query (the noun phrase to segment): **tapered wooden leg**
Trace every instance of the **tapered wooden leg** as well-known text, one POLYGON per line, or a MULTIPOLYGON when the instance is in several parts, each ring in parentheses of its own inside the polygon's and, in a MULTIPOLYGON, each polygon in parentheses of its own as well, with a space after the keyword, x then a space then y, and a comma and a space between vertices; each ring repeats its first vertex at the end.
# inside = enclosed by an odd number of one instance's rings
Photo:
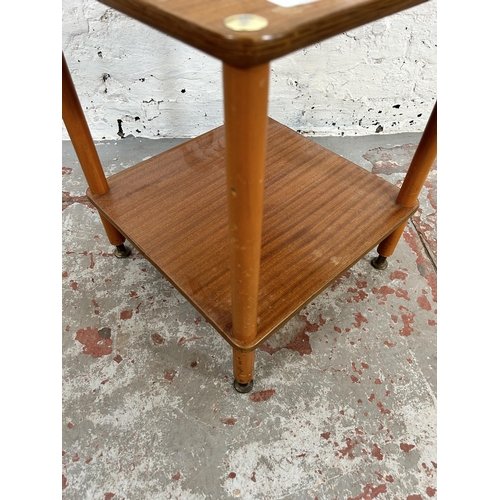
MULTIPOLYGON (((417 203, 419 194, 429 173, 437 154, 437 104, 436 102, 430 117, 411 163, 396 201, 400 205, 406 207, 412 207, 417 203)), ((385 269, 387 266, 387 258, 392 255, 407 223, 403 223, 398 228, 379 244, 377 251, 379 256, 372 260, 372 265, 378 269, 385 269)))
POLYGON ((245 393, 250 392, 253 387, 255 353, 255 351, 247 352, 243 352, 233 349, 233 371, 235 378, 234 383, 234 387, 238 392, 245 393))
MULTIPOLYGON (((67 130, 83 171, 91 192, 94 194, 103 194, 107 192, 109 188, 104 172, 93 141, 75 88, 63 53, 62 60, 62 105, 63 119, 67 130)), ((108 220, 101 216, 102 222, 110 243, 118 248, 115 254, 119 257, 127 256, 130 251, 123 245, 125 238, 108 220)))
POLYGON ((131 252, 130 248, 124 245, 125 238, 103 215, 99 214, 104 228, 109 240, 111 244, 116 246, 114 254, 117 258, 125 258, 129 256, 131 252))
MULTIPOLYGON (((270 67, 266 64, 244 69, 237 68, 224 64, 223 69, 225 125, 227 189, 229 224, 232 314, 232 335, 241 342, 250 341, 255 337, 257 329, 257 305, 260 263, 265 168, 267 135, 267 109, 270 67)), ((253 378, 254 352, 244 353, 234 350, 234 375, 237 384, 244 385, 249 384, 253 378)))

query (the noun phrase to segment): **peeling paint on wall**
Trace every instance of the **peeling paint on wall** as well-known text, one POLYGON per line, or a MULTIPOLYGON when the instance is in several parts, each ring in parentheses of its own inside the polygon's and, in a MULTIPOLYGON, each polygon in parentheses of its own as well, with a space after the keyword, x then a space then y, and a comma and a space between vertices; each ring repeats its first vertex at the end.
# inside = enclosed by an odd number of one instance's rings
MULTIPOLYGON (((422 131, 436 99, 437 19, 437 0, 432 1, 342 34, 274 61, 271 66, 270 116, 305 135, 364 135, 422 131)), ((111 139, 132 135, 146 138, 169 137, 194 137, 222 124, 221 62, 117 12, 94 0, 63 0, 63 49, 86 115, 94 140, 111 139)), ((69 138, 63 125, 63 139, 69 138)))

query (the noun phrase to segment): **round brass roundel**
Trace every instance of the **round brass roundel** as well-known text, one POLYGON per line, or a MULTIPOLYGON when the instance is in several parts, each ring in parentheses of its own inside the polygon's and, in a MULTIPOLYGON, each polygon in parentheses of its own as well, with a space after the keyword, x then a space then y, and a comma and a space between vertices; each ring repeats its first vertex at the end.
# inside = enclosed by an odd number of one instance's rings
POLYGON ((234 31, 245 31, 249 32, 261 30, 268 26, 269 23, 267 19, 261 16, 253 14, 238 14, 227 17, 223 20, 223 24, 228 28, 234 31))

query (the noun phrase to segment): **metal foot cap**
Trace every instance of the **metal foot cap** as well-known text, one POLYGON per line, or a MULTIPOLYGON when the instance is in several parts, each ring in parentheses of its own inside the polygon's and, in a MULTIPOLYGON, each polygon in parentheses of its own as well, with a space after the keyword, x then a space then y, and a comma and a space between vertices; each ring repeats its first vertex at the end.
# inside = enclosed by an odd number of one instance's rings
POLYGON ((131 252, 131 249, 123 244, 121 244, 117 246, 114 252, 115 257, 120 258, 125 258, 129 256, 131 252))
POLYGON ((246 393, 250 392, 253 388, 253 380, 246 384, 241 384, 235 380, 234 379, 234 384, 233 384, 236 391, 242 393, 246 393))
POLYGON ((385 270, 388 266, 388 262, 386 257, 379 255, 379 256, 372 259, 371 261, 371 265, 375 268, 379 270, 385 270))

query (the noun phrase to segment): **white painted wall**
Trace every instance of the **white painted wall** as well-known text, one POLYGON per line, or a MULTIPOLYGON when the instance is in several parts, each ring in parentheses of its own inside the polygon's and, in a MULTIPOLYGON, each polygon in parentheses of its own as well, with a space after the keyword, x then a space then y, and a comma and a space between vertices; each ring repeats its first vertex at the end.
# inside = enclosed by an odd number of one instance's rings
MULTIPOLYGON (((424 4, 356 29, 272 62, 272 80, 270 94, 269 115, 284 124, 307 135, 365 135, 377 133, 419 132, 423 130, 436 98, 437 20, 437 0, 432 0, 424 4)), ((162 137, 193 137, 222 124, 221 62, 119 13, 94 0, 63 0, 63 49, 95 140, 118 138, 118 120, 122 120, 123 133, 147 138, 162 137)), ((63 139, 69 138, 63 125, 63 139)))

